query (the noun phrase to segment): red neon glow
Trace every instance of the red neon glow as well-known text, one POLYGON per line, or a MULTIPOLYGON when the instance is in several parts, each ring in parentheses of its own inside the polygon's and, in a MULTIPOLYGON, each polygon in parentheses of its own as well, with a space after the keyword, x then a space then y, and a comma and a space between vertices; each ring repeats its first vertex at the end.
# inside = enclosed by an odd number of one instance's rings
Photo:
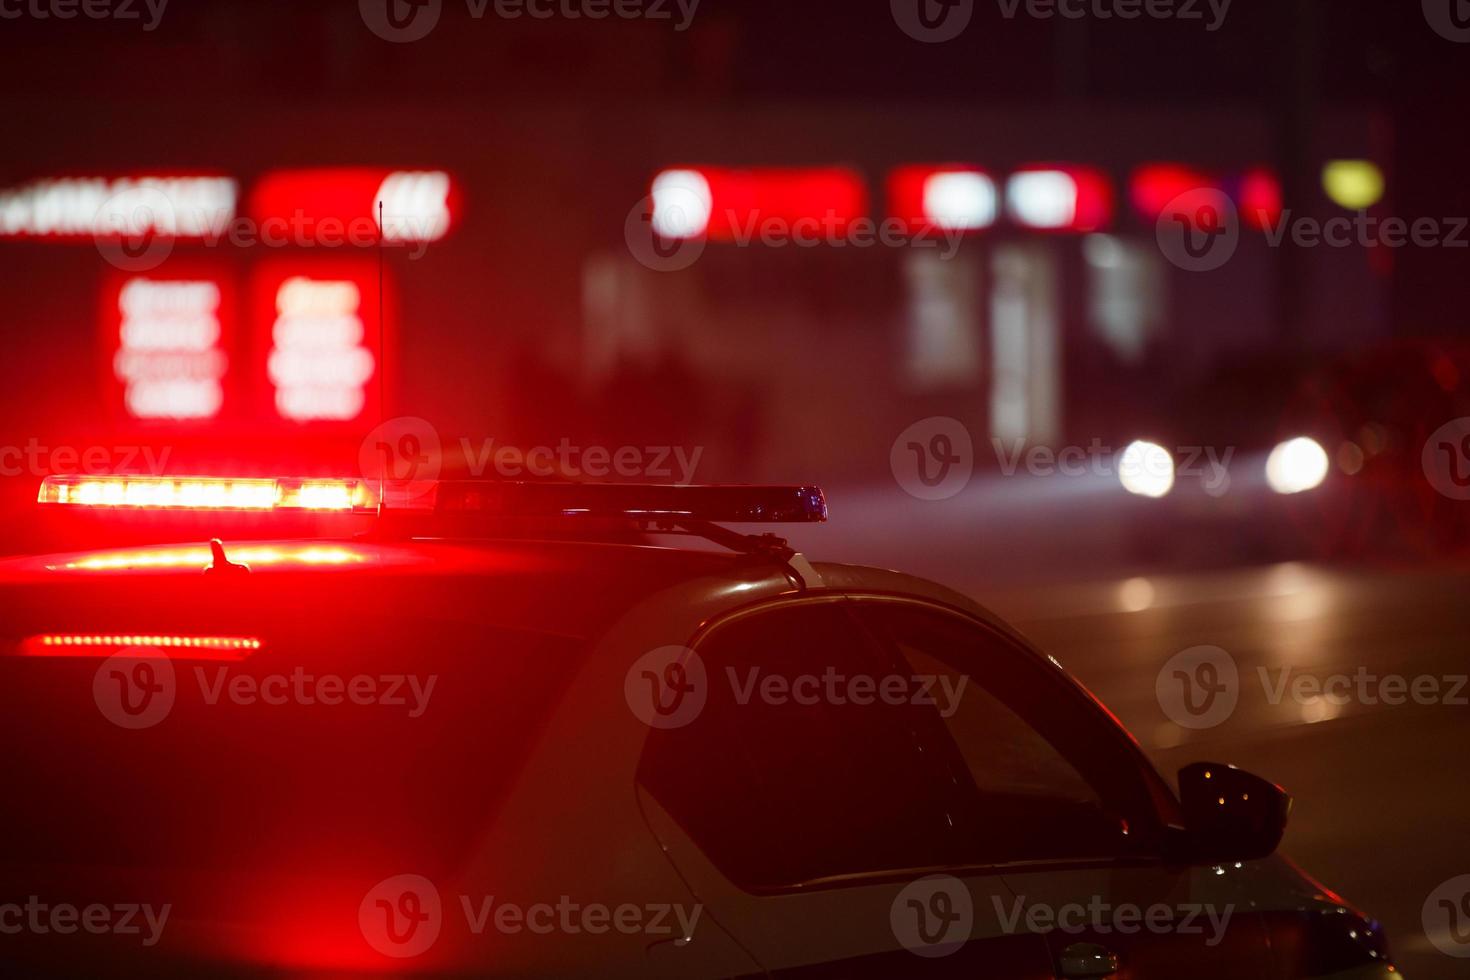
POLYGON ((192 280, 157 280, 141 277, 126 279, 119 291, 116 306, 116 348, 112 360, 114 377, 124 386, 124 407, 134 418, 183 420, 214 418, 223 404, 222 382, 228 367, 228 357, 221 348, 221 291, 217 282, 192 280))
POLYGON ((268 511, 273 510, 347 511, 368 506, 368 491, 362 480, 294 480, 217 478, 207 477, 49 476, 44 479, 37 497, 41 504, 110 508, 268 511))
MULTIPOLYGON (((208 546, 184 548, 92 553, 48 567, 52 569, 83 571, 112 571, 134 569, 167 569, 182 568, 201 569, 212 564, 212 555, 208 546)), ((356 564, 367 561, 369 557, 357 549, 335 545, 304 545, 300 546, 232 546, 229 550, 230 560, 252 567, 291 565, 316 566, 332 566, 356 564)))
POLYGON ((1237 199, 1243 222, 1248 226, 1259 230, 1274 226, 1279 222, 1283 208, 1281 184, 1275 173, 1269 169, 1262 167, 1247 171, 1239 180, 1237 199))
POLYGON ((888 200, 889 216, 904 222, 910 234, 919 234, 927 230, 975 231, 991 227, 995 222, 997 210, 997 192, 993 177, 980 168, 966 165, 933 166, 927 165, 909 165, 892 170, 888 180, 888 200))
POLYGON ((221 233, 236 214, 237 181, 224 176, 144 176, 128 177, 64 177, 39 179, 15 188, 0 190, 0 238, 23 237, 52 238, 91 238, 101 235, 139 235, 151 233, 180 238, 206 238, 221 233))
POLYGON ((759 241, 763 232, 787 235, 800 224, 803 233, 843 235, 850 223, 866 214, 866 189, 860 176, 847 168, 743 169, 692 167, 664 170, 655 177, 651 187, 654 230, 669 238, 707 238, 713 241, 759 241))
POLYGON ((1058 164, 1024 167, 1012 173, 1006 184, 1006 209, 1011 220, 1023 227, 1041 230, 1088 232, 1103 229, 1111 223, 1113 212, 1113 191, 1108 177, 1097 169, 1078 165, 1058 164))
POLYGON ((383 239, 392 242, 431 242, 441 240, 458 220, 459 201, 458 188, 452 177, 443 170, 393 170, 386 168, 325 168, 271 172, 261 179, 249 198, 248 213, 260 226, 262 236, 289 235, 295 244, 370 244, 376 234, 379 200, 383 205, 383 239))
POLYGON ((44 634, 27 637, 18 648, 19 655, 30 657, 109 657, 122 652, 137 653, 140 657, 157 656, 193 660, 240 661, 261 648, 261 640, 249 637, 161 635, 157 634, 67 634, 44 634))
POLYGON ((1150 222, 1156 221, 1172 202, 1184 194, 1204 189, 1221 190, 1219 181, 1207 173, 1187 165, 1172 163, 1151 163, 1137 168, 1131 176, 1129 194, 1134 209, 1143 220, 1150 222))

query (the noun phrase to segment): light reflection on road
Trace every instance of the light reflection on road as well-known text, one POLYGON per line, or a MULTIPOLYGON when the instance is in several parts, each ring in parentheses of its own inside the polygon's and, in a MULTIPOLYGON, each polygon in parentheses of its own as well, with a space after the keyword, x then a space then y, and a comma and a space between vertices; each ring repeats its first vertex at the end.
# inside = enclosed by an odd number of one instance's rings
POLYGON ((1470 742, 1470 703, 1469 686, 1457 690, 1457 679, 1470 672, 1470 582, 1464 568, 1362 569, 1288 563, 1251 568, 1010 588, 973 586, 970 594, 1013 622, 1103 699, 1135 734, 1166 777, 1194 760, 1235 763, 1281 783, 1297 798, 1284 849, 1329 884, 1386 921, 1404 974, 1416 979, 1458 976, 1458 964, 1433 950, 1423 936, 1420 915, 1425 897, 1451 874, 1470 872, 1470 838, 1464 822, 1470 803, 1464 754, 1470 742), (1175 654, 1199 644, 1224 648, 1239 665, 1239 703, 1227 719, 1211 729, 1189 730, 1169 721, 1154 686, 1161 667, 1175 654), (1297 696, 1290 685, 1323 682, 1345 676, 1326 694, 1297 696), (1394 675, 1404 678, 1404 704, 1389 704, 1383 680, 1394 675), (1432 703, 1414 703, 1412 683, 1434 684, 1432 703))

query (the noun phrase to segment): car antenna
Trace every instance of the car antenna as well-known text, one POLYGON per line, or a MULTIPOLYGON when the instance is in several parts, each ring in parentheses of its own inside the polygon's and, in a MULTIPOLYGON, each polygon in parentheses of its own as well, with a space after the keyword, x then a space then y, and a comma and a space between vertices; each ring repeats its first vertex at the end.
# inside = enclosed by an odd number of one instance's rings
MULTIPOLYGON (((378 320, 379 346, 377 370, 378 374, 378 427, 382 427, 386 421, 385 398, 386 353, 384 309, 384 205, 381 198, 377 201, 378 211, 378 232, 377 241, 378 263, 378 320)), ((382 517, 385 493, 385 476, 389 461, 385 453, 381 463, 376 517, 380 523, 382 517)))
POLYGON ((226 554, 221 539, 215 538, 210 541, 212 564, 203 569, 206 575, 238 575, 247 574, 251 571, 248 565, 230 562, 226 554))

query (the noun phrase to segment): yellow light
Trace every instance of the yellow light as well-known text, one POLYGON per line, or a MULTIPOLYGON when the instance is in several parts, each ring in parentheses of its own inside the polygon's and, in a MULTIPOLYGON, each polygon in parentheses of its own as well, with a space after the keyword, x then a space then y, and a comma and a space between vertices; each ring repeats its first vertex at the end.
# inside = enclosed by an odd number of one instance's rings
POLYGON ((1329 198, 1343 208, 1356 211, 1371 207, 1382 199, 1385 188, 1385 180, 1381 169, 1374 163, 1364 160, 1333 160, 1324 165, 1322 176, 1323 187, 1329 198))

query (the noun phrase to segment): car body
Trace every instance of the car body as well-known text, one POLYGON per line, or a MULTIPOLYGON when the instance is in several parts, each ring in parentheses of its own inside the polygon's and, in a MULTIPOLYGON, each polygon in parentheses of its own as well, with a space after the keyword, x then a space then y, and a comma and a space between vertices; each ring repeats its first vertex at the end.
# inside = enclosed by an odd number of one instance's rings
POLYGON ((239 574, 199 574, 211 559, 203 544, 117 547, 0 561, 7 785, 12 790, 0 863, 0 959, 33 972, 326 975, 385 972, 484 976, 867 977, 1385 978, 1393 974, 1377 925, 1279 855, 1232 861, 1187 856, 1176 844, 1186 811, 1122 726, 1057 664, 965 595, 894 571, 811 562, 769 542, 745 552, 595 538, 590 540, 366 538, 264 541, 226 545, 239 574))

